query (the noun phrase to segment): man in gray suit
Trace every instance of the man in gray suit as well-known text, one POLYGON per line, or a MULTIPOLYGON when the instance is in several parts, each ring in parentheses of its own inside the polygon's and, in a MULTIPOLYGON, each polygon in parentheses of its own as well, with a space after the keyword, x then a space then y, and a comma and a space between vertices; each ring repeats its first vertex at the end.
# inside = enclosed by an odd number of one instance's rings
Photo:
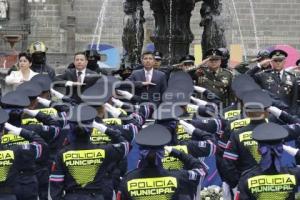
POLYGON ((152 52, 147 51, 142 54, 142 59, 143 69, 135 70, 133 71, 131 75, 128 79, 129 80, 133 82, 135 86, 135 95, 140 96, 142 101, 145 102, 152 102, 158 105, 161 101, 162 95, 165 90, 167 87, 167 81, 166 77, 164 73, 153 68, 155 64, 155 60, 154 56, 152 52))

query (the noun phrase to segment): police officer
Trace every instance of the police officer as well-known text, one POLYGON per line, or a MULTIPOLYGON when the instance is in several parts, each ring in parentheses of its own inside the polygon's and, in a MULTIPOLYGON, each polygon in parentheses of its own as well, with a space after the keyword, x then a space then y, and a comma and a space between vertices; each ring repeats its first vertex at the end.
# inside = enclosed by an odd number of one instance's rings
MULTIPOLYGON (((2 97, 1 102, 3 108, 10 109, 10 117, 9 122, 15 125, 37 132, 47 143, 51 143, 59 136, 61 129, 60 123, 53 119, 51 116, 44 113, 40 110, 36 110, 22 109, 32 103, 28 100, 28 104, 21 104, 15 99, 28 99, 27 95, 28 95, 32 98, 40 94, 40 91, 37 86, 29 83, 31 82, 27 82, 19 86, 17 90, 9 93, 2 97)), ((43 149, 44 153, 42 157, 36 162, 37 167, 36 173, 39 183, 39 199, 48 199, 48 189, 49 165, 48 161, 49 157, 49 150, 48 146, 43 149)), ((9 145, 18 144, 27 144, 28 142, 25 138, 19 137, 12 137, 9 133, 1 137, 1 143, 9 145)))
MULTIPOLYGON (((98 63, 99 62, 101 61, 101 56, 98 52, 98 51, 94 49, 89 49, 91 50, 86 50, 85 53, 88 61, 87 68, 95 72, 100 73, 106 75, 107 75, 108 72, 100 67, 98 63)), ((72 63, 67 67, 70 69, 75 68, 74 63, 72 63)))
MULTIPOLYGON (((6 122, 10 118, 6 111, 0 108, 0 125, 1 129, 2 137, 9 133, 13 137, 19 137, 24 138, 29 142, 26 144, 15 145, 11 145, 0 143, 0 151, 1 159, 0 166, 1 170, 0 189, 0 199, 11 200, 32 200, 37 199, 38 195, 38 183, 35 174, 35 161, 41 158, 44 152, 43 151, 45 144, 44 140, 37 134, 35 132, 14 126, 6 122)), ((29 101, 25 98, 17 101, 21 104, 29 101)))
POLYGON ((300 176, 299 174, 300 170, 299 168, 288 168, 281 165, 280 161, 283 151, 283 147, 282 142, 288 135, 287 131, 280 126, 271 122, 266 124, 262 124, 258 126, 253 130, 252 137, 254 140, 258 142, 258 150, 261 155, 261 159, 258 166, 257 166, 247 173, 244 176, 240 181, 238 186, 239 194, 236 199, 241 200, 270 199, 294 199, 297 188, 299 186, 300 176))
MULTIPOLYGON (((139 168, 130 172, 125 176, 123 177, 121 189, 118 195, 118 199, 134 199, 138 198, 140 199, 153 198, 176 199, 191 199, 188 192, 189 183, 192 182, 198 183, 200 179, 205 173, 200 161, 190 156, 186 162, 189 170, 169 171, 162 169, 162 162, 161 160, 163 156, 164 150, 163 146, 167 144, 171 141, 171 134, 166 128, 158 124, 154 124, 143 129, 137 136, 136 141, 140 146, 140 158, 139 168)), ((180 151, 177 151, 172 148, 169 154, 175 157, 180 157, 180 151)))
MULTIPOLYGON (((70 132, 69 145, 62 149, 62 150, 58 155, 56 161, 53 166, 53 170, 50 176, 50 192, 53 200, 58 200, 63 199, 67 200, 78 199, 90 199, 99 200, 112 198, 112 180, 109 174, 114 165, 128 154, 129 150, 129 143, 125 141, 120 134, 114 136, 119 138, 120 143, 114 145, 110 144, 110 145, 99 146, 91 144, 90 139, 91 126, 93 121, 97 114, 97 111, 92 107, 84 105, 79 105, 71 108, 69 118, 70 132)), ((106 134, 117 134, 113 131, 105 131, 106 134)))
POLYGON ((257 165, 260 159, 260 155, 257 154, 257 144, 252 138, 252 132, 255 127, 260 124, 265 123, 268 115, 267 111, 264 110, 270 106, 271 106, 272 101, 268 94, 260 90, 253 90, 249 91, 242 97, 246 115, 250 121, 249 124, 231 133, 230 138, 226 146, 225 151, 223 155, 224 169, 223 169, 225 173, 223 173, 225 181, 232 187, 230 188, 235 188, 242 173, 257 165))
POLYGON ((163 54, 161 52, 157 51, 154 52, 154 56, 155 62, 154 69, 159 69, 162 63, 163 54))
POLYGON ((222 52, 222 58, 221 67, 224 68, 228 68, 228 63, 230 59, 230 53, 228 49, 226 48, 219 48, 218 50, 222 52))
POLYGON ((261 67, 260 65, 257 66, 249 73, 262 88, 270 91, 273 95, 277 97, 290 107, 288 112, 295 113, 297 109, 298 87, 296 83, 296 80, 294 75, 284 69, 285 60, 288 55, 285 51, 281 50, 275 50, 270 53, 270 57, 271 61, 270 62, 272 69, 263 71, 257 73, 261 67))
POLYGON ((32 64, 31 69, 36 72, 44 74, 42 73, 48 74, 52 81, 53 79, 54 81, 55 73, 55 72, 53 68, 49 66, 46 62, 46 53, 47 49, 46 45, 43 42, 37 41, 31 44, 28 49, 29 53, 32 54, 32 64))
POLYGON ((232 99, 232 95, 230 90, 230 86, 233 78, 232 74, 229 70, 222 68, 221 67, 222 53, 217 49, 211 49, 206 52, 204 57, 205 59, 209 58, 207 62, 207 67, 200 67, 201 73, 198 72, 198 76, 199 74, 197 85, 205 88, 211 91, 221 98, 222 102, 225 106, 227 106, 231 103, 232 99))

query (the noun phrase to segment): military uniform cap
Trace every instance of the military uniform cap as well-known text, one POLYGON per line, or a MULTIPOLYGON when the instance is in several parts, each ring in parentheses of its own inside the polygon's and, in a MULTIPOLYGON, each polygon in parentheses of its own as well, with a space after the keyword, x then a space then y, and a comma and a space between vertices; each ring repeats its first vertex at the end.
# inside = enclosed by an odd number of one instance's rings
POLYGON ((241 86, 246 85, 250 83, 251 85, 251 83, 255 83, 254 79, 250 76, 246 74, 242 74, 240 75, 239 75, 235 77, 234 78, 232 81, 231 87, 233 91, 238 90, 241 86))
POLYGON ((111 98, 112 94, 112 88, 110 84, 108 83, 104 84, 103 82, 96 82, 95 84, 88 88, 82 93, 81 97, 82 101, 94 106, 98 106, 102 105, 108 101, 111 98))
POLYGON ((193 81, 190 75, 185 72, 181 71, 177 71, 171 73, 168 83, 168 86, 162 96, 163 102, 174 102, 189 103, 190 99, 190 97, 192 94, 194 89, 193 88, 193 81))
POLYGON ((194 63, 195 61, 195 57, 191 55, 187 55, 185 56, 180 59, 180 63, 194 63))
POLYGON ((172 72, 168 81, 168 88, 166 89, 175 89, 182 88, 187 91, 193 91, 193 81, 191 77, 188 73, 181 71, 175 71, 177 72, 172 72))
POLYGON ((223 55, 221 51, 217 49, 216 49, 212 48, 214 49, 209 49, 205 54, 204 58, 208 58, 209 57, 217 59, 221 59, 223 55))
POLYGON ((48 91, 50 90, 52 81, 51 80, 49 76, 50 75, 44 74, 38 74, 34 76, 30 81, 34 83, 37 83, 41 88, 43 92, 48 91))
POLYGON ((284 50, 276 49, 278 50, 274 50, 271 52, 269 57, 272 59, 277 59, 275 58, 281 59, 285 59, 287 56, 288 58, 288 56, 287 52, 283 51, 284 50))
POLYGON ((300 64, 300 60, 299 58, 296 62, 296 65, 299 66, 300 64))
POLYGON ((73 122, 84 122, 93 120, 97 115, 97 113, 96 109, 90 106, 84 104, 80 104, 75 106, 70 109, 68 117, 68 121, 73 122))
POLYGON ((242 74, 233 79, 231 87, 235 94, 240 100, 244 94, 249 91, 257 89, 260 89, 260 86, 256 83, 255 82, 249 75, 243 74, 242 74))
POLYGON ((270 54, 270 51, 269 51, 265 49, 264 50, 260 50, 257 55, 257 58, 261 59, 262 58, 269 58, 270 54))
POLYGON ((160 120, 172 119, 176 119, 184 113, 183 109, 178 105, 171 103, 163 103, 165 102, 161 103, 159 107, 155 110, 154 111, 152 117, 153 119, 160 120))
POLYGON ((157 124, 153 124, 144 128, 137 134, 136 139, 136 143, 142 146, 147 147, 154 148, 161 147, 171 142, 171 134, 167 128, 161 125, 157 124))
POLYGON ((248 91, 242 96, 242 100, 247 109, 255 109, 268 108, 272 103, 272 99, 268 93, 260 89, 256 89, 254 90, 248 91))
POLYGON ((156 60, 162 60, 163 54, 160 52, 159 51, 155 51, 154 54, 155 61, 156 60))
POLYGON ((17 91, 7 92, 4 96, 2 96, 1 100, 1 104, 4 106, 21 107, 26 107, 30 105, 30 101, 28 97, 23 92, 17 91))
POLYGON ((0 108, 0 124, 2 124, 6 122, 7 122, 7 121, 9 118, 9 116, 7 112, 0 108))
POLYGON ((252 134, 252 138, 257 141, 260 142, 267 143, 280 142, 285 138, 288 136, 288 132, 286 129, 279 125, 274 123, 263 123, 265 124, 261 124, 254 129, 252 134))
POLYGON ((34 82, 30 81, 23 83, 17 87, 16 91, 20 91, 24 94, 29 97, 35 97, 39 96, 42 92, 42 87, 34 82))

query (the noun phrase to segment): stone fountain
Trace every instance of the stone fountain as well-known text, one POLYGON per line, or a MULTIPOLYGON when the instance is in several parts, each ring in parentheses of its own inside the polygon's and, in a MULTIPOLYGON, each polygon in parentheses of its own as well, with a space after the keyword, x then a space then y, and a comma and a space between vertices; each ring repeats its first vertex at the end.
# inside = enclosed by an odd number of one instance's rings
MULTIPOLYGON (((178 62, 180 58, 188 54, 189 54, 189 49, 194 37, 190 27, 191 14, 195 7, 195 4, 201 0, 148 0, 154 17, 155 23, 154 31, 150 39, 154 43, 155 49, 163 53, 163 63, 170 65, 178 62)), ((143 5, 143 0, 125 0, 123 3, 125 16, 124 19, 124 25, 122 41, 125 52, 124 57, 125 65, 129 66, 140 62, 140 57, 143 46, 144 34, 143 23, 145 23, 143 5)), ((202 18, 199 26, 203 26, 202 45, 203 52, 211 48, 226 47, 225 32, 223 20, 220 15, 222 8, 221 0, 202 0, 203 1, 200 13, 202 18)))

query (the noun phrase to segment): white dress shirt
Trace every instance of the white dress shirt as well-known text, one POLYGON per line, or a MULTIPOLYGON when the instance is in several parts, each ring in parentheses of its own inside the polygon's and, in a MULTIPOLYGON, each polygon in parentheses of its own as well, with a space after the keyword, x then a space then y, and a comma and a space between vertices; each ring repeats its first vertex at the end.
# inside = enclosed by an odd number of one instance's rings
POLYGON ((146 82, 151 82, 153 74, 153 67, 152 69, 148 71, 144 69, 145 73, 146 82))
MULTIPOLYGON (((84 81, 85 76, 86 68, 81 71, 82 73, 80 76, 81 83, 85 82, 84 81)), ((78 79, 78 74, 79 70, 76 70, 76 76, 78 79)))

